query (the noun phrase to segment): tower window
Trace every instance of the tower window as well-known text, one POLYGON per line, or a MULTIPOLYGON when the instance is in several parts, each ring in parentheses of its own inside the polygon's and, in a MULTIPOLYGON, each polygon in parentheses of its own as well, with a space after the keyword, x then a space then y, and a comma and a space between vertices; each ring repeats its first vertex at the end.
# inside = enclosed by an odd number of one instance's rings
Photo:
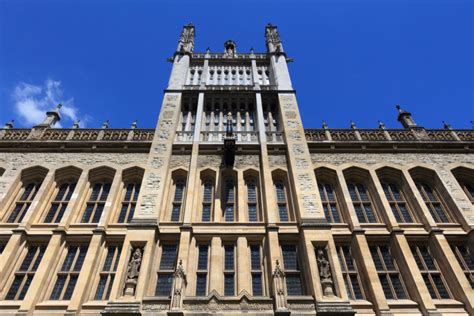
POLYGON ((121 253, 122 247, 115 245, 109 245, 106 249, 106 254, 102 268, 100 272, 98 285, 96 291, 94 298, 96 300, 108 300, 110 296, 111 291, 115 277, 121 253))
POLYGON ((81 222, 84 223, 98 223, 102 214, 111 186, 111 182, 96 182, 92 184, 92 188, 89 199, 86 205, 86 208, 83 214, 81 222))
POLYGON ((225 197, 224 213, 224 217, 226 222, 231 222, 235 220, 235 188, 234 181, 230 179, 226 181, 225 188, 225 192, 224 199, 225 197))
POLYGON ((183 179, 177 179, 175 182, 174 188, 175 188, 173 200, 172 205, 171 216, 171 220, 172 222, 176 222, 180 221, 181 216, 181 212, 183 201, 185 185, 185 180, 183 179))
POLYGON ((278 214, 279 214, 280 221, 285 222, 289 220, 288 211, 287 199, 286 194, 286 190, 285 185, 283 181, 276 181, 275 183, 275 187, 277 199, 278 214))
POLYGON ((196 295, 197 296, 205 296, 207 293, 207 286, 208 264, 208 258, 209 246, 207 245, 200 245, 199 248, 197 272, 196 295))
POLYGON ((259 220, 258 217, 258 205, 257 188, 256 181, 252 179, 247 181, 247 199, 248 213, 249 221, 254 222, 259 220))
POLYGON ((173 282, 173 276, 176 265, 177 253, 178 248, 176 244, 163 244, 162 247, 162 251, 159 269, 158 274, 158 279, 155 292, 155 296, 170 296, 173 282))
POLYGON ((19 193, 13 209, 9 215, 7 221, 9 223, 20 223, 23 219, 27 212, 39 189, 43 181, 35 181, 33 182, 29 182, 23 185, 22 189, 19 193))
POLYGON ((411 250, 421 274, 430 294, 433 299, 451 299, 446 283, 439 269, 438 265, 436 261, 432 256, 428 246, 422 245, 412 245, 411 250))
POLYGON ((224 248, 224 295, 231 296, 235 295, 235 245, 225 245, 224 248))
POLYGON ((392 211, 398 223, 413 223, 413 216, 404 197, 403 193, 395 183, 381 183, 386 197, 390 205, 392 211))
POLYGON ((390 252, 389 247, 385 245, 375 245, 370 247, 371 254, 386 298, 389 299, 407 299, 408 297, 406 289, 402 279, 399 272, 397 264, 395 260, 392 256, 390 252))
POLYGON ((283 257, 284 269, 286 276, 286 283, 288 295, 291 296, 303 295, 303 290, 302 285, 300 268, 298 256, 298 250, 296 245, 281 245, 282 253, 283 257))
POLYGON ((57 279, 50 297, 50 300, 70 300, 74 291, 87 251, 88 247, 84 245, 70 245, 68 247, 66 256, 64 260, 61 268, 57 274, 57 279))
POLYGON ((46 247, 45 245, 30 245, 26 254, 21 264, 15 272, 15 276, 12 284, 4 300, 23 300, 35 275, 37 269, 41 261, 45 251, 46 247))
POLYGON ((373 206, 370 196, 363 183, 349 183, 348 186, 349 191, 357 217, 360 223, 375 223, 378 221, 373 206))
POLYGON ((430 213, 434 219, 438 223, 448 223, 452 221, 445 208, 440 197, 439 193, 435 190, 427 183, 417 182, 416 184, 419 191, 422 196, 425 203, 430 213))
POLYGON ((62 218, 76 186, 76 182, 68 183, 66 182, 59 185, 57 192, 53 200, 52 200, 50 208, 44 220, 45 223, 59 223, 62 218))
POLYGON ((205 180, 203 185, 203 189, 202 210, 202 220, 203 222, 207 222, 211 221, 212 211, 213 202, 214 198, 214 188, 213 181, 211 180, 205 180))
POLYGON ((337 247, 338 258, 340 263, 343 276, 348 297, 352 300, 364 300, 365 296, 361 284, 360 275, 357 268, 357 265, 352 255, 352 252, 350 246, 345 245, 341 245, 337 247))
POLYGON ((260 245, 251 245, 250 248, 251 267, 252 289, 252 296, 263 296, 262 268, 261 249, 260 245))
POLYGON ((341 223, 341 217, 337 201, 335 192, 333 188, 330 184, 326 183, 319 183, 318 186, 323 206, 324 212, 326 218, 329 223, 341 223))

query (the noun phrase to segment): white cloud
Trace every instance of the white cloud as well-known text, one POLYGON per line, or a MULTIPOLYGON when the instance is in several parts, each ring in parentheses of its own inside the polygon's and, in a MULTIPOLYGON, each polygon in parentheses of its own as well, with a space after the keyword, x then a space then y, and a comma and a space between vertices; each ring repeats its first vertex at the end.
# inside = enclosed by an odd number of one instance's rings
MULTIPOLYGON (((65 99, 63 96, 63 89, 60 81, 48 79, 41 85, 35 85, 23 82, 19 83, 15 88, 12 97, 15 104, 15 109, 20 117, 20 120, 29 125, 35 125, 41 123, 45 116, 46 111, 55 108, 60 102, 63 106, 60 111, 61 115, 61 122, 71 123, 79 118, 79 111, 74 105, 74 99, 72 98, 65 99)), ((81 126, 84 126, 86 119, 81 119, 81 126)), ((55 127, 61 127, 63 124, 57 123, 55 127)))

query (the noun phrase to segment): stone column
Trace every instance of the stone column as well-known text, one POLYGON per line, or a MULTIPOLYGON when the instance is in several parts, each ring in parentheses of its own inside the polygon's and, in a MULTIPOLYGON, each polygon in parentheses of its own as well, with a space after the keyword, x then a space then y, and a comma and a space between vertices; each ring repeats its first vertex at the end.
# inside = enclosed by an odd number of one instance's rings
POLYGON ((91 292, 95 291, 95 288, 91 288, 94 283, 94 278, 98 272, 101 257, 101 253, 104 249, 102 246, 104 242, 104 235, 105 231, 101 230, 96 230, 93 235, 88 247, 87 253, 73 293, 67 309, 68 312, 74 312, 78 311, 83 303, 88 300, 88 295, 91 296, 91 292))
POLYGON ((410 298, 418 303, 421 310, 424 314, 431 315, 429 314, 437 315, 436 307, 426 286, 423 280, 421 273, 419 272, 417 264, 411 252, 411 250, 406 238, 402 231, 394 231, 392 235, 392 243, 395 256, 397 261, 401 276, 402 277, 410 296, 410 298))
POLYGON ((474 291, 466 277, 464 277, 464 273, 444 234, 440 233, 432 233, 430 240, 430 248, 432 252, 439 264, 441 272, 442 272, 455 299, 464 303, 466 309, 470 315, 474 315, 474 291))
POLYGON ((224 295, 224 287, 223 264, 223 253, 221 239, 220 237, 213 237, 211 243, 210 256, 209 261, 210 259, 210 266, 209 270, 210 278, 210 283, 209 292, 214 290, 221 295, 224 295))
POLYGON ((48 300, 50 293, 44 293, 48 290, 46 286, 56 278, 56 271, 54 267, 59 259, 59 255, 64 242, 64 231, 55 231, 53 234, 48 244, 48 246, 39 265, 32 282, 26 295, 19 308, 19 312, 27 312, 32 311, 40 299, 48 300))
POLYGON ((247 241, 246 237, 239 236, 237 240, 237 267, 236 265, 237 273, 237 296, 244 290, 248 292, 248 293, 252 293, 251 285, 250 262, 249 250, 247 241))
POLYGON ((366 238, 362 232, 354 232, 355 244, 354 251, 355 249, 357 253, 357 257, 361 259, 358 263, 364 263, 359 265, 360 269, 364 277, 361 279, 365 280, 364 287, 369 293, 372 300, 371 300, 378 315, 391 315, 389 306, 385 297, 382 286, 379 279, 377 271, 374 264, 366 238))

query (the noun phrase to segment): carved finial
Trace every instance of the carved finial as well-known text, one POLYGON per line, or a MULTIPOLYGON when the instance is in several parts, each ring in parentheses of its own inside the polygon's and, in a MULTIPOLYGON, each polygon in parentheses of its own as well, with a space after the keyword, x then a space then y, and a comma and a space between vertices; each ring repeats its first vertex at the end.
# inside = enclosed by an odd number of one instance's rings
POLYGON ((13 128, 14 119, 13 121, 13 119, 5 123, 4 127, 5 129, 9 129, 13 128))
POLYGON ((110 128, 109 127, 109 120, 107 120, 103 122, 102 127, 104 129, 110 128))
POLYGON ((250 53, 253 54, 254 54, 254 49, 252 46, 250 49, 250 53))
POLYGON ((444 128, 450 130, 452 129, 451 125, 447 122, 446 121, 442 121, 443 125, 444 128))
POLYGON ((183 27, 179 41, 177 51, 181 53, 192 53, 194 49, 195 28, 192 23, 189 23, 183 27))
POLYGON ((396 107, 398 111, 398 118, 397 116, 398 121, 402 124, 404 128, 412 128, 419 127, 413 119, 411 113, 401 108, 402 107, 398 104, 397 103, 396 107))
POLYGON ((326 121, 324 119, 322 122, 322 128, 324 129, 328 129, 328 126, 326 121))
POLYGON ((351 120, 350 123, 350 128, 352 129, 356 129, 357 127, 354 121, 351 120))
POLYGON ((133 129, 137 128, 137 120, 134 120, 131 125, 132 130, 133 129))
POLYGON ((282 42, 281 40, 276 26, 275 26, 270 23, 268 23, 265 28, 265 34, 267 50, 268 53, 283 53, 283 49, 282 42))
POLYGON ((378 122, 380 130, 381 129, 385 129, 386 128, 384 122, 383 122, 379 120, 378 122))
POLYGON ((76 129, 80 127, 79 122, 80 124, 80 120, 76 120, 73 124, 72 128, 76 129))

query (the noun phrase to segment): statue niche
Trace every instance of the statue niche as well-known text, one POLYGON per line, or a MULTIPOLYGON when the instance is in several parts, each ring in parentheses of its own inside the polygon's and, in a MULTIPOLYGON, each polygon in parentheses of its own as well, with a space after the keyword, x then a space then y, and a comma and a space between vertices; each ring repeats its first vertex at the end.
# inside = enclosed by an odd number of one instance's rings
POLYGON ((131 297, 135 295, 136 288, 141 266, 143 254, 143 247, 133 247, 132 250, 132 255, 128 264, 124 292, 124 296, 131 297))

